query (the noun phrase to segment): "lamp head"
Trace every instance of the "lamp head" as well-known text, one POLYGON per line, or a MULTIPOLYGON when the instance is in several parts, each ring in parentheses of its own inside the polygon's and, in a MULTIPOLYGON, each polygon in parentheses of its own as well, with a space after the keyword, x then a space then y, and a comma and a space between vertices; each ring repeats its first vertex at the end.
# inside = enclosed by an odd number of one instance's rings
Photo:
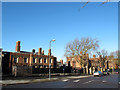
POLYGON ((54 38, 52 41, 56 41, 54 38))

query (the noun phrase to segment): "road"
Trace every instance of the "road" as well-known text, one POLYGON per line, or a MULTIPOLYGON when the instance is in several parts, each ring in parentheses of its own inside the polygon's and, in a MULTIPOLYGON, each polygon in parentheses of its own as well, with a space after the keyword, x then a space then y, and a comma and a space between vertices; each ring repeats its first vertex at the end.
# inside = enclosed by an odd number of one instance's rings
POLYGON ((116 74, 112 75, 111 75, 99 77, 89 77, 85 78, 69 79, 62 79, 57 81, 47 82, 32 83, 28 84, 23 84, 13 85, 5 86, 1 87, 4 89, 5 88, 118 88, 118 75, 116 74))

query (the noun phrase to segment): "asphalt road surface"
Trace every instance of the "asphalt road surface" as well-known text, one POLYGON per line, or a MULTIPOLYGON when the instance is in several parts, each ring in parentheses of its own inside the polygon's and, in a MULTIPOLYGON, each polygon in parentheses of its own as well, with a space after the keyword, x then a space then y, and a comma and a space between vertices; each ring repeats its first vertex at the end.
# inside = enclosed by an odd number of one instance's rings
POLYGON ((47 82, 32 83, 28 84, 23 84, 13 85, 5 86, 1 87, 4 89, 5 88, 118 88, 118 74, 114 74, 114 75, 103 76, 99 77, 89 77, 85 78, 69 79, 62 79, 57 81, 47 82))

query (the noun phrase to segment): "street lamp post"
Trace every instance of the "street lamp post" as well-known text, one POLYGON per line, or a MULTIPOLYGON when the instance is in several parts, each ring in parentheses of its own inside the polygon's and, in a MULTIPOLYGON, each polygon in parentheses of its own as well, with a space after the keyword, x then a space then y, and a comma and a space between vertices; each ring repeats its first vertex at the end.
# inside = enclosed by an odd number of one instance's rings
MULTIPOLYGON (((51 59, 51 53, 49 56, 49 81, 51 77, 51 61, 50 63, 51 59)), ((50 41, 49 44, 49 49, 51 49, 51 42, 53 41, 57 41, 54 39, 50 41)))

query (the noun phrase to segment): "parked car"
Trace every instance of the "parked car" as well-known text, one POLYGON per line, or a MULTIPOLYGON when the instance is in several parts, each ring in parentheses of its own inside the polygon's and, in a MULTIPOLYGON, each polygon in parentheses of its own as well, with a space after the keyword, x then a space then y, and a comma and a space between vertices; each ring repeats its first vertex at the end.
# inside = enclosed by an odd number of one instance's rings
POLYGON ((110 74, 108 70, 104 71, 103 70, 103 75, 109 75, 110 74))
POLYGON ((103 75, 104 74, 100 71, 95 71, 94 73, 94 77, 96 76, 100 76, 99 77, 103 75))
POLYGON ((115 70, 114 72, 115 74, 119 74, 119 71, 115 70))

